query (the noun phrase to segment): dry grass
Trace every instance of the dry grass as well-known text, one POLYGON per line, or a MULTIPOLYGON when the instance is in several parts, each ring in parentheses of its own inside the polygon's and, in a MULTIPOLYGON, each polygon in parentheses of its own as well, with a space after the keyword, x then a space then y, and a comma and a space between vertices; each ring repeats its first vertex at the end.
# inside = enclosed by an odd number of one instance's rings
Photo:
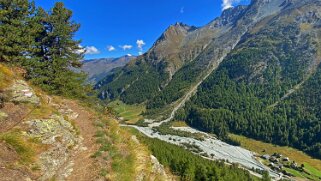
POLYGON ((131 180, 135 175, 135 169, 134 165, 135 159, 133 151, 134 147, 130 144, 130 140, 131 136, 125 131, 119 128, 118 124, 114 124, 113 123, 111 131, 112 130, 109 134, 113 134, 113 139, 115 150, 111 150, 113 156, 112 157, 112 169, 114 174, 113 175, 114 180, 131 180))
POLYGON ((153 169, 153 165, 151 160, 151 156, 152 154, 147 145, 140 143, 136 135, 140 134, 141 133, 137 130, 133 128, 125 127, 124 130, 132 135, 136 136, 132 136, 131 143, 132 148, 133 146, 133 151, 135 156, 135 160, 134 164, 136 177, 142 173, 143 173, 145 177, 144 180, 151 180, 162 181, 167 179, 172 180, 179 180, 177 176, 174 176, 171 172, 169 168, 164 168, 165 173, 167 178, 166 178, 162 175, 153 169))
POLYGON ((20 163, 25 164, 33 163, 35 161, 35 157, 37 153, 37 150, 41 149, 36 139, 26 139, 25 138, 20 131, 16 130, 14 130, 9 132, 0 134, 0 140, 4 141, 14 149, 19 156, 20 158, 20 163))
POLYGON ((29 105, 32 110, 32 112, 28 115, 28 119, 46 119, 50 118, 53 114, 59 114, 58 110, 54 107, 53 108, 52 103, 61 104, 62 98, 59 97, 54 99, 55 98, 51 98, 53 99, 51 103, 47 103, 49 98, 45 92, 39 88, 31 85, 32 88, 35 93, 40 99, 40 106, 37 106, 29 105))
POLYGON ((124 128, 120 127, 117 121, 107 117, 103 116, 101 120, 106 120, 104 121, 96 122, 97 132, 96 134, 97 140, 101 145, 100 152, 96 152, 96 154, 92 156, 97 159, 105 157, 106 153, 108 156, 110 165, 101 171, 101 175, 111 180, 127 181, 134 180, 143 174, 147 178, 155 178, 153 180, 164 180, 160 175, 153 173, 151 160, 150 156, 151 154, 147 146, 142 144, 135 138, 131 132, 132 130, 128 128, 124 128))
POLYGON ((8 87, 11 83, 14 76, 13 72, 6 66, 2 64, 0 64, 0 89, 4 89, 8 87))
POLYGON ((307 23, 302 23, 301 25, 300 23, 300 28, 301 32, 303 32, 311 30, 313 27, 311 24, 307 23))
POLYGON ((189 126, 185 123, 187 122, 181 121, 175 121, 170 124, 174 127, 187 127, 189 126))
POLYGON ((35 107, 28 116, 28 119, 47 119, 51 117, 51 114, 52 116, 55 112, 57 115, 58 111, 57 110, 50 106, 45 104, 43 104, 39 107, 35 107))
POLYGON ((313 167, 318 170, 321 170, 321 160, 315 159, 296 149, 288 147, 284 147, 278 146, 272 144, 266 143, 252 139, 237 135, 235 135, 231 134, 231 137, 236 140, 240 141, 242 147, 255 152, 259 154, 268 154, 279 153, 285 156, 290 158, 290 160, 293 160, 300 164, 302 164, 306 163, 312 167, 313 167), (265 152, 261 151, 265 150, 265 152))
POLYGON ((143 145, 139 143, 139 141, 135 138, 137 137, 131 137, 134 139, 131 139, 131 147, 133 148, 133 152, 135 156, 134 162, 135 168, 136 178, 139 174, 144 173, 145 175, 149 175, 151 173, 152 167, 150 160, 150 156, 151 154, 146 146, 143 145))

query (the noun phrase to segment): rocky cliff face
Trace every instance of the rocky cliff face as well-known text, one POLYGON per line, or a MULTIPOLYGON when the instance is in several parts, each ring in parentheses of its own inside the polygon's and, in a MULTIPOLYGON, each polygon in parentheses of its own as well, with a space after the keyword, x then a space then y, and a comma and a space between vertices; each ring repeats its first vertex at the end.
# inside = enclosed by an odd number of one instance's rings
POLYGON ((199 27, 199 28, 181 23, 177 23, 169 27, 161 36, 155 43, 151 49, 149 50, 144 58, 146 61, 151 62, 155 65, 162 64, 166 63, 166 67, 165 72, 169 74, 169 79, 171 79, 174 74, 187 63, 193 61, 208 45, 214 38, 218 37, 236 23, 238 19, 244 12, 247 7, 245 6, 237 6, 239 7, 228 9, 223 12, 221 17, 215 19, 214 21, 203 27, 199 27))
POLYGON ((165 62, 167 63, 166 72, 167 72, 171 75, 173 75, 177 69, 178 69, 184 64, 184 60, 182 60, 179 54, 180 54, 181 46, 182 46, 182 42, 188 35, 188 34, 196 29, 196 27, 192 27, 181 23, 176 23, 176 24, 169 27, 161 36, 147 53, 144 57, 144 59, 152 64, 156 65, 162 63, 160 62, 165 62))

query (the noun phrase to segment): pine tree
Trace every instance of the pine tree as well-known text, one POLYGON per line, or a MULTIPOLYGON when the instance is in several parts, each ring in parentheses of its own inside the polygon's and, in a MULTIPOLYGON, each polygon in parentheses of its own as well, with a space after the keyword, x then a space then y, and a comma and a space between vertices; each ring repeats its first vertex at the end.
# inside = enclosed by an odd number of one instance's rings
POLYGON ((63 3, 57 2, 49 14, 42 9, 38 9, 34 19, 42 27, 35 40, 37 49, 34 53, 34 59, 29 61, 27 66, 29 77, 33 82, 51 93, 73 97, 85 96, 84 87, 85 75, 82 73, 76 73, 71 70, 72 67, 76 68, 81 66, 80 60, 83 58, 83 54, 79 45, 81 41, 74 40, 75 33, 79 30, 80 25, 72 21, 72 11, 65 8, 63 3))
POLYGON ((32 47, 34 39, 34 30, 30 24, 30 19, 31 19, 35 9, 35 6, 33 2, 31 3, 27 0, 0 0, 0 61, 4 62, 21 63, 29 57, 30 50, 32 47))
POLYGON ((48 19, 49 15, 45 10, 40 7, 37 10, 31 21, 32 26, 35 30, 34 43, 33 48, 31 52, 32 54, 31 58, 28 59, 28 61, 24 61, 23 65, 27 70, 28 71, 27 78, 29 79, 33 79, 34 83, 38 84, 45 83, 51 73, 48 68, 49 68, 50 61, 48 61, 49 56, 48 55, 49 51, 48 50, 48 44, 46 43, 48 35, 48 19))

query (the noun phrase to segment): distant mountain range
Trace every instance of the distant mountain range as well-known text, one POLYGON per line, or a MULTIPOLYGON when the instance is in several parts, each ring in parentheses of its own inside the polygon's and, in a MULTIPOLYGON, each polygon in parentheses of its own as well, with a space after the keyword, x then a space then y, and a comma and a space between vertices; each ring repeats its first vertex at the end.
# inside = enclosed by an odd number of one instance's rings
POLYGON ((135 56, 128 55, 117 58, 104 58, 96 59, 84 60, 83 63, 82 70, 87 73, 88 73, 88 80, 95 83, 110 74, 110 73, 113 69, 118 68, 125 66, 128 62, 136 58, 135 56))

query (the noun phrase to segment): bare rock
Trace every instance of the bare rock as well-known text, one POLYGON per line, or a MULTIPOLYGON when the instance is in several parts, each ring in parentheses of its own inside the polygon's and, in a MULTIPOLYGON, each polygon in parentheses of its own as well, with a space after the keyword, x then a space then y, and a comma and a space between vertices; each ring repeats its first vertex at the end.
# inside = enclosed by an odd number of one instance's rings
POLYGON ((73 164, 69 162, 69 158, 74 152, 78 151, 81 140, 77 134, 73 126, 61 116, 54 115, 49 119, 38 119, 32 120, 27 122, 31 128, 28 133, 26 133, 29 137, 38 139, 43 143, 41 144, 49 145, 49 149, 41 154, 39 158, 39 164, 43 173, 39 180, 47 180, 53 177, 58 175, 60 177, 59 180, 64 180, 63 177, 70 175, 73 170, 72 168, 73 164), (58 172, 62 170, 68 171, 63 173, 58 172))
POLYGON ((78 118, 79 114, 78 114, 71 109, 67 108, 61 108, 60 110, 59 108, 59 113, 61 113, 63 115, 67 116, 69 120, 74 120, 78 118))
POLYGON ((154 173, 157 173, 163 175, 163 176, 167 174, 166 173, 163 165, 161 165, 155 156, 151 155, 151 161, 153 166, 152 167, 154 173))
POLYGON ((25 81, 21 80, 17 80, 9 90, 11 93, 11 97, 9 101, 19 103, 30 103, 38 105, 40 104, 40 100, 39 97, 36 96, 34 91, 33 90, 25 81))

